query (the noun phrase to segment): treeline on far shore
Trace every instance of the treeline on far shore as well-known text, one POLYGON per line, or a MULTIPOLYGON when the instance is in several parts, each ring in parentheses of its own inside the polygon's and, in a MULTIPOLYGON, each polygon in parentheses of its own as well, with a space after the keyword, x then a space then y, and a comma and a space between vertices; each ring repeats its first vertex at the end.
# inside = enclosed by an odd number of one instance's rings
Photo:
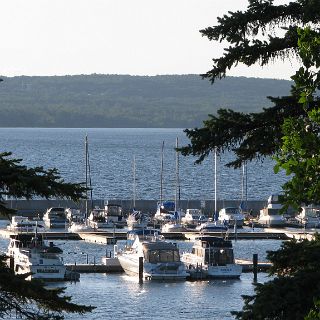
POLYGON ((185 128, 201 126, 203 120, 207 119, 208 114, 215 114, 218 108, 229 108, 244 112, 258 112, 264 107, 272 106, 266 96, 284 96, 289 94, 291 82, 286 80, 265 79, 238 77, 230 77, 217 81, 213 85, 207 80, 202 78, 198 75, 169 75, 147 76, 111 75, 93 75, 59 76, 38 76, 0 77, 4 80, 0 84, 0 127, 128 127, 185 128))

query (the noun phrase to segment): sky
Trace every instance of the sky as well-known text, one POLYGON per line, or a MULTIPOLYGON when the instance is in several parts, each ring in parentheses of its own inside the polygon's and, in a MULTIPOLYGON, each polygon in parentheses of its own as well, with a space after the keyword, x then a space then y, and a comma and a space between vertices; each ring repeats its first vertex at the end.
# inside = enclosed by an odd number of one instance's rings
MULTIPOLYGON (((157 75, 162 74, 201 74, 211 69, 212 59, 221 55, 225 44, 209 41, 206 37, 202 37, 199 30, 207 27, 216 25, 217 17, 231 11, 244 10, 248 4, 247 0, 27 0, 1 0, 0 5, 1 36, 0 45, 1 54, 0 65, 0 74, 4 76, 33 75, 48 75, 103 74, 157 75)), ((289 79, 297 64, 280 62, 263 68, 256 66, 250 67, 240 66, 231 70, 227 75, 238 76, 283 79, 289 79)), ((275 0, 275 3, 289 3, 284 0, 275 0)))

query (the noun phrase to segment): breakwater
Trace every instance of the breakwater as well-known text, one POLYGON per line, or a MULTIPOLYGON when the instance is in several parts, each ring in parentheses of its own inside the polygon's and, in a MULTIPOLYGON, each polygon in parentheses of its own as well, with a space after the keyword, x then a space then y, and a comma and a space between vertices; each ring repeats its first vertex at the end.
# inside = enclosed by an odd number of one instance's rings
MULTIPOLYGON (((6 203, 7 207, 17 210, 18 214, 23 214, 29 216, 39 216, 41 217, 47 208, 53 207, 76 208, 76 209, 85 210, 86 205, 86 201, 83 200, 76 202, 70 200, 56 199, 52 199, 48 200, 44 199, 45 200, 7 200, 6 203)), ((205 214, 209 215, 213 213, 215 205, 213 200, 180 200, 180 208, 184 210, 188 208, 201 208, 205 214)), ((100 199, 95 199, 93 200, 88 200, 88 207, 91 208, 98 207, 103 208, 106 203, 118 204, 122 206, 124 213, 129 212, 133 207, 133 200, 113 199, 108 200, 100 199)), ((135 200, 135 207, 136 209, 146 213, 155 213, 156 211, 158 200, 135 200)), ((252 210, 253 214, 258 214, 260 209, 266 205, 266 200, 249 200, 246 205, 247 211, 252 210)), ((217 200, 217 209, 219 210, 224 207, 238 207, 242 200, 217 200)))

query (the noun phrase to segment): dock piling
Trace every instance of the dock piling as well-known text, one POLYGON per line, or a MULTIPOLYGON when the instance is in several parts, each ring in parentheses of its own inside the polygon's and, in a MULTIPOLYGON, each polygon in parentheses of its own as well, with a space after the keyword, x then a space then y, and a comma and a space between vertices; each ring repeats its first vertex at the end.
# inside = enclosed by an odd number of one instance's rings
POLYGON ((143 257, 139 257, 139 283, 142 283, 143 281, 143 257))
POLYGON ((258 266, 258 254, 253 254, 253 270, 254 278, 254 282, 257 282, 257 278, 258 266))

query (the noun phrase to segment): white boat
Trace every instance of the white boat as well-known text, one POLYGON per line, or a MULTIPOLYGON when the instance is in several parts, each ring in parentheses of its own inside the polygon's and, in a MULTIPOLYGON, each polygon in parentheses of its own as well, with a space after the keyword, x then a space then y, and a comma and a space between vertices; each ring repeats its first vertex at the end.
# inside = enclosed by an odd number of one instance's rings
POLYGON ((51 228, 65 228, 68 223, 65 212, 65 208, 61 207, 50 207, 45 213, 43 217, 43 220, 46 227, 51 228))
POLYGON ((204 215, 202 213, 200 209, 187 209, 186 212, 185 216, 181 218, 182 223, 185 225, 198 225, 200 224, 208 221, 208 218, 204 215))
POLYGON ((201 224, 196 227, 196 230, 204 233, 211 232, 227 232, 229 227, 217 221, 215 222, 206 222, 201 224))
POLYGON ((71 223, 68 229, 68 232, 75 233, 83 232, 87 231, 91 231, 95 229, 94 228, 87 224, 85 220, 83 221, 75 221, 71 222, 71 223))
POLYGON ((87 220, 87 225, 94 229, 107 228, 111 227, 111 226, 108 222, 106 217, 105 210, 103 209, 98 208, 94 208, 90 213, 87 220))
POLYGON ((266 227, 284 227, 286 221, 282 213, 281 215, 280 211, 282 207, 281 203, 279 203, 279 195, 277 194, 272 194, 268 199, 268 203, 266 207, 260 210, 260 214, 259 216, 258 223, 266 227))
POLYGON ((105 204, 105 214, 109 227, 113 227, 115 225, 120 227, 125 225, 126 222, 123 213, 122 206, 118 204, 114 204, 110 203, 107 202, 106 206, 105 204))
POLYGON ((191 277, 195 276, 199 272, 210 278, 239 278, 242 272, 242 266, 235 264, 232 242, 219 237, 207 236, 197 237, 190 253, 184 253, 181 258, 181 259, 185 264, 191 277))
POLYGON ((10 225, 7 226, 7 230, 15 232, 31 232, 31 233, 35 232, 36 228, 39 227, 43 227, 43 226, 40 222, 33 220, 29 220, 29 218, 28 217, 20 216, 12 216, 11 222, 10 225))
POLYGON ((84 218, 85 220, 85 212, 83 212, 79 209, 71 208, 67 208, 65 209, 65 213, 67 220, 70 222, 68 223, 83 221, 84 218))
POLYGON ((146 228, 150 219, 144 214, 141 211, 133 210, 128 216, 127 220, 126 218, 127 225, 129 230, 140 229, 146 228))
POLYGON ((320 227, 320 207, 308 206, 303 206, 301 211, 295 218, 301 225, 307 228, 316 228, 320 227))
POLYGON ((224 207, 226 208, 222 208, 219 212, 218 220, 222 223, 224 224, 225 223, 229 226, 233 226, 236 224, 237 227, 243 227, 244 219, 245 218, 244 214, 240 212, 239 208, 235 207, 224 207))
POLYGON ((163 225, 162 224, 161 232, 166 232, 164 233, 173 232, 182 232, 187 231, 187 228, 183 225, 181 223, 175 222, 168 222, 163 225))
POLYGON ((139 274, 139 258, 143 257, 143 278, 151 280, 185 280, 188 274, 184 265, 180 260, 180 254, 177 246, 172 243, 164 241, 163 237, 159 235, 157 231, 149 229, 133 231, 129 232, 126 246, 124 250, 117 253, 117 256, 122 267, 127 274, 138 276, 139 274))
POLYGON ((26 280, 39 279, 48 281, 79 280, 79 273, 69 272, 63 262, 59 255, 63 252, 61 249, 55 246, 51 241, 49 247, 45 244, 41 235, 34 233, 36 234, 20 234, 11 236, 7 254, 11 258, 13 258, 13 266, 15 274, 21 274, 28 275, 26 280))
POLYGON ((160 223, 164 222, 174 221, 178 218, 175 212, 175 202, 173 201, 165 201, 158 203, 157 208, 154 218, 155 221, 160 223))

